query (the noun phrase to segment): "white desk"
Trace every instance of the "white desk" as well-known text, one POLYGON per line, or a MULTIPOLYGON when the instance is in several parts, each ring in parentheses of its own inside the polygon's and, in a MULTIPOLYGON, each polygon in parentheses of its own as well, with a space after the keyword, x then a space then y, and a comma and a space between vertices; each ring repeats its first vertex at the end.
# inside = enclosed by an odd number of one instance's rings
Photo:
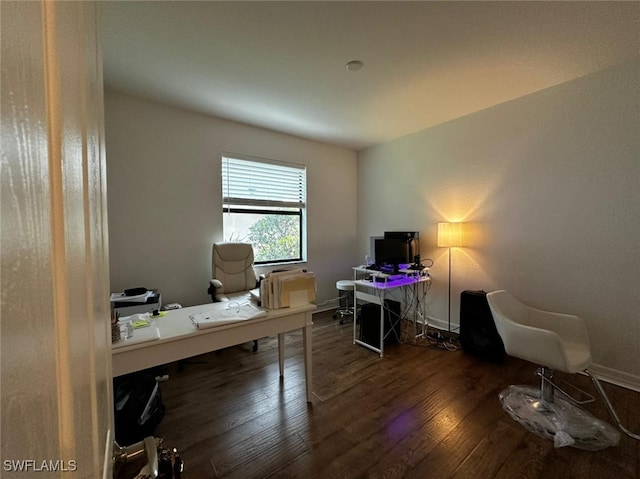
POLYGON ((232 346, 263 337, 278 335, 280 377, 284 373, 284 333, 301 329, 303 337, 306 390, 307 402, 311 402, 312 388, 312 313, 317 309, 314 304, 268 311, 266 317, 241 321, 205 329, 196 329, 189 316, 195 313, 204 313, 226 308, 228 303, 210 303, 201 305, 168 311, 166 315, 154 320, 151 326, 134 330, 134 336, 118 347, 112 349, 112 372, 114 377, 183 359, 232 346))
MULTIPOLYGON (((358 344, 377 352, 383 357, 384 351, 384 339, 389 333, 384 331, 384 322, 385 310, 384 306, 387 293, 392 290, 402 288, 415 288, 414 295, 414 300, 421 297, 417 289, 421 286, 425 287, 422 296, 426 295, 427 290, 431 280, 430 276, 421 276, 417 274, 403 276, 397 279, 393 279, 393 276, 373 270, 367 270, 366 267, 353 267, 354 281, 354 304, 359 300, 380 305, 380 343, 378 348, 357 338, 356 323, 356 316, 354 313, 353 326, 353 340, 354 344, 358 344), (368 275, 375 276, 378 281, 371 281, 357 278, 363 274, 368 275)), ((420 304, 415 304, 416 308, 420 307, 420 304)), ((414 314, 419 314, 419 311, 415 311, 414 314)), ((401 320, 396 318, 393 322, 401 320)))

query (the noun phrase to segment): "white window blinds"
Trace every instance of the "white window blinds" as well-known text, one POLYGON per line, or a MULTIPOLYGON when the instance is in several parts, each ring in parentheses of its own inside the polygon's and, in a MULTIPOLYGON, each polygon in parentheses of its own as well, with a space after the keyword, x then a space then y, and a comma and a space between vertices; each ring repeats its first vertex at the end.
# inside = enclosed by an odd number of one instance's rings
POLYGON ((291 163, 282 163, 266 160, 251 160, 228 156, 222 156, 222 200, 224 204, 233 205, 260 206, 274 206, 300 208, 305 208, 306 182, 305 166, 291 163))

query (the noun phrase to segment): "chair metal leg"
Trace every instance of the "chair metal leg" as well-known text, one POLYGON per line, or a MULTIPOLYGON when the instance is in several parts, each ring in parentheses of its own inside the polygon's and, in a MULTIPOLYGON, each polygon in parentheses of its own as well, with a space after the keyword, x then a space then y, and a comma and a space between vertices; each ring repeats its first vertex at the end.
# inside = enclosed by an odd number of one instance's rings
POLYGON ((569 382, 563 381, 563 387, 552 381, 554 373, 552 369, 545 367, 540 367, 536 372, 537 375, 541 377, 541 398, 549 402, 553 402, 556 390, 560 392, 566 399, 576 405, 584 405, 595 401, 595 397, 569 382), (564 389, 568 387, 572 389, 572 395, 564 389), (580 398, 576 397, 579 393, 580 398))
POLYGON ((339 294, 339 301, 346 299, 346 304, 344 308, 340 307, 335 313, 333 317, 336 318, 340 318, 339 324, 344 324, 344 318, 355 315, 355 308, 349 306, 349 295, 350 297, 348 290, 343 294, 339 294))
POLYGON ((554 403, 554 394, 555 386, 552 381, 553 377, 553 370, 545 367, 539 368, 537 373, 541 378, 541 399, 542 399, 550 403, 554 403))
POLYGON ((585 369, 585 373, 590 377, 594 385, 603 399, 608 409, 610 414, 616 423, 620 430, 629 436, 637 440, 640 440, 640 435, 634 433, 625 428, 622 424, 612 404, 597 377, 593 374, 587 369, 585 369))

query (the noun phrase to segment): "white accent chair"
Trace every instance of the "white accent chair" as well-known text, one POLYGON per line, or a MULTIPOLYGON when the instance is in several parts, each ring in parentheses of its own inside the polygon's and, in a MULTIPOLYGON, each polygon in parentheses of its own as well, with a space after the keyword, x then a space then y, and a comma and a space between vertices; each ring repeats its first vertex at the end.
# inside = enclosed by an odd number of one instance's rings
MULTIPOLYGON (((251 291, 258 287, 258 280, 254 267, 254 252, 251 244, 238 242, 214 242, 212 250, 212 279, 210 279, 208 292, 211 296, 213 302, 236 301, 241 303, 251 300, 251 291)), ((258 348, 258 342, 254 339, 253 351, 256 352, 258 348)))
POLYGON ((621 423, 599 380, 588 369, 592 362, 588 335, 582 319, 576 316, 539 310, 522 303, 504 289, 486 294, 497 330, 504 344, 505 350, 508 355, 529 361, 541 366, 537 373, 541 378, 541 389, 522 387, 501 393, 502 405, 512 417, 533 432, 544 437, 554 437, 554 441, 567 441, 576 448, 594 450, 618 443, 619 435, 613 426, 594 418, 577 406, 594 400, 593 396, 577 390, 589 399, 580 401, 572 397, 552 382, 554 370, 572 374, 582 372, 588 375, 603 399, 612 417, 620 429, 634 439, 640 439, 638 435, 627 430, 621 423), (577 437, 559 437, 554 433, 563 428, 562 434, 567 432, 577 437), (555 391, 560 391, 563 397, 555 398, 555 391))

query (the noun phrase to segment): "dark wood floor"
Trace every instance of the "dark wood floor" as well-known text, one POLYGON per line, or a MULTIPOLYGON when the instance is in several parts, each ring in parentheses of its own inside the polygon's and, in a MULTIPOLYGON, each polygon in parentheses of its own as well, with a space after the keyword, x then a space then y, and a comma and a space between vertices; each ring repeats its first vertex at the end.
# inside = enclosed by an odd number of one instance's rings
MULTIPOLYGON (((503 364, 493 364, 460 351, 449 351, 427 345, 423 339, 418 345, 396 344, 385 350, 385 358, 352 343, 352 324, 341 325, 327 313, 314 314, 313 345, 313 404, 305 402, 301 334, 287 335, 285 377, 279 382, 276 338, 261 339, 259 352, 253 354, 249 344, 194 358, 202 363, 187 364, 180 372, 175 364, 169 367, 170 381, 160 384, 167 413, 156 432, 169 446, 178 448, 185 462, 185 478, 478 478, 640 478, 640 443, 623 435, 618 446, 592 453, 569 447, 554 449, 553 443, 528 432, 503 411, 497 394, 510 384, 537 384, 533 365, 510 357, 503 364)), ((640 394, 605 384, 624 424, 636 431, 640 430, 640 394)), ((610 421, 601 401, 585 407, 597 417, 610 421)), ((574 376, 571 381, 593 392, 587 378, 574 376)))

